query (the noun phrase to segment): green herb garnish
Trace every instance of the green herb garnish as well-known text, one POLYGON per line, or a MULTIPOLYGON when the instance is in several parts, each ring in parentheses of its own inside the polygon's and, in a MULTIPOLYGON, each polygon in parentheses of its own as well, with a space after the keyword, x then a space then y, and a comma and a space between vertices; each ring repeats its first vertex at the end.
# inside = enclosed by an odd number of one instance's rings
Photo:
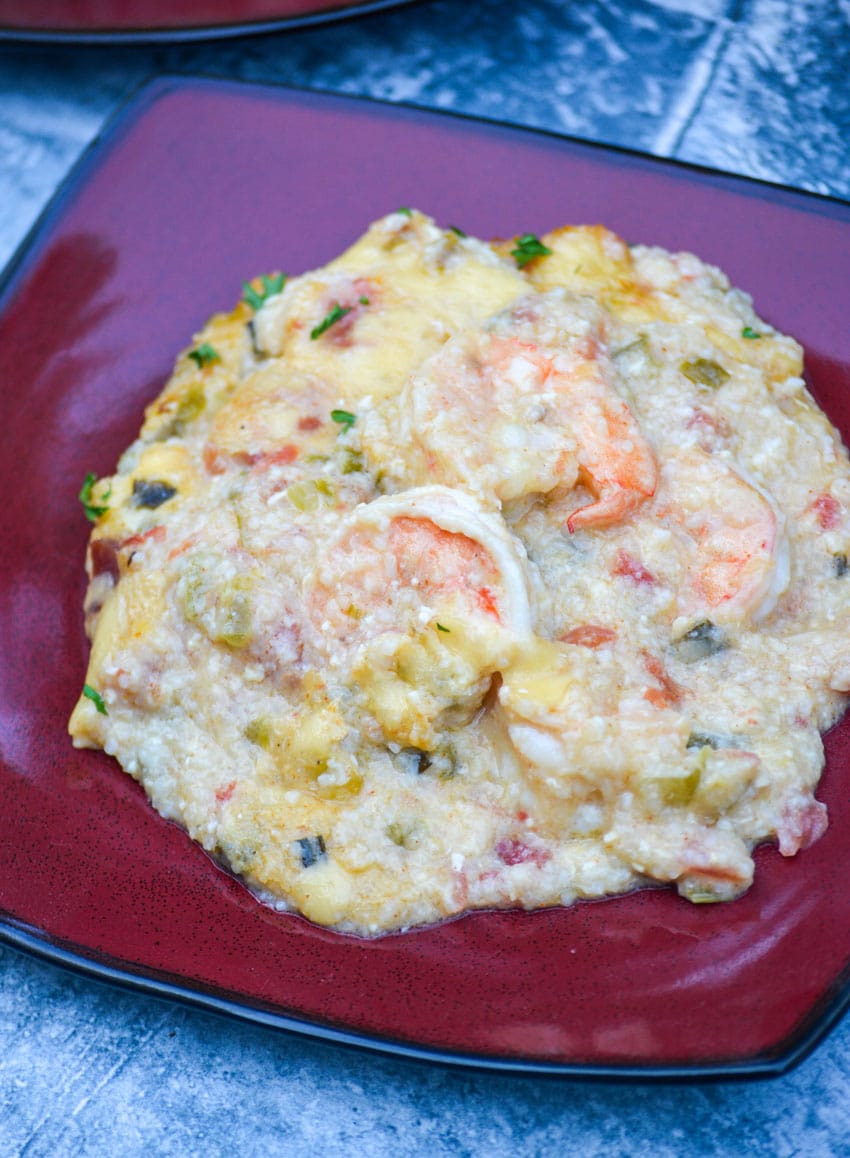
POLYGON ((95 689, 86 683, 83 687, 83 695, 94 703, 99 714, 108 715, 108 711, 104 701, 100 693, 95 689))
POLYGON ((337 302, 333 306, 326 316, 318 325, 311 330, 310 336, 311 340, 316 340, 320 337, 332 326, 352 311, 353 307, 348 306, 344 307, 337 302))
MULTIPOLYGON (((96 504, 91 502, 93 488, 97 481, 97 475, 89 471, 86 475, 78 497, 83 506, 86 516, 90 521, 94 522, 109 510, 109 506, 96 504)), ((109 499, 111 492, 111 485, 104 494, 102 499, 109 499)))
POLYGON ((412 210, 408 207, 402 206, 395 211, 400 214, 403 214, 409 217, 412 216, 412 210))
POLYGON ((356 415, 341 409, 335 409, 331 411, 330 418, 344 429, 340 433, 345 433, 353 426, 356 421, 356 415))
POLYGON ((438 631, 446 633, 450 633, 450 628, 444 626, 438 622, 436 622, 436 627, 438 631))
POLYGON ((189 352, 188 357, 194 361, 200 369, 216 361, 221 361, 218 351, 209 343, 205 342, 189 352))
POLYGON ((467 237, 467 233, 460 228, 455 225, 450 225, 449 228, 452 232, 460 238, 463 239, 467 237))
POLYGON ((358 300, 361 305, 367 306, 370 304, 370 300, 366 295, 361 295, 358 300))
POLYGON ((268 298, 282 292, 287 277, 283 272, 273 276, 263 274, 260 279, 262 286, 262 292, 258 292, 249 282, 243 282, 243 300, 255 310, 259 309, 268 298))
POLYGON ((762 334, 748 326, 747 326, 742 329, 741 334, 742 338, 750 340, 761 339, 762 334))
POLYGON ((518 267, 522 269, 531 261, 538 257, 551 255, 552 250, 541 242, 537 236, 529 232, 520 237, 515 248, 510 253, 515 259, 518 267))

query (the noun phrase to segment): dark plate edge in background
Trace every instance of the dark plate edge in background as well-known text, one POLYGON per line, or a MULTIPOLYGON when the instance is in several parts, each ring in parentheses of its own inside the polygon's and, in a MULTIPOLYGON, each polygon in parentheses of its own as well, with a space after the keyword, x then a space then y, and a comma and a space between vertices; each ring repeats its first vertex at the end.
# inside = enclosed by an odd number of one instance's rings
POLYGON ((375 14, 394 8, 415 3, 420 0, 363 0, 349 4, 342 0, 340 7, 299 15, 253 21, 231 22, 220 24, 147 29, 143 28, 120 30, 70 30, 0 27, 0 43, 21 44, 94 46, 131 46, 147 44, 177 44, 209 41, 285 32, 375 14))

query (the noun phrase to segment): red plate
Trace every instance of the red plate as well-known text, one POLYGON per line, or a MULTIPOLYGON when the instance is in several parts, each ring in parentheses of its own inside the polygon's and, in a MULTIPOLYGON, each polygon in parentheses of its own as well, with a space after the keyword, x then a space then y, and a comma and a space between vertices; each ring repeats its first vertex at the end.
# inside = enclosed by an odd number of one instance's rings
POLYGON ((88 530, 75 495, 87 470, 107 474, 138 429, 143 407, 168 377, 175 354, 213 311, 231 308, 244 277, 279 267, 295 273, 328 261, 387 210, 410 204, 486 238, 574 223, 605 222, 630 240, 693 249, 751 292, 765 317, 806 344, 813 388, 835 422, 850 431, 850 333, 845 316, 850 269, 850 205, 530 132, 351 99, 223 83, 167 80, 147 88, 85 157, 14 262, 0 297, 0 375, 8 414, 0 437, 2 604, 0 608, 0 816, 0 934, 12 943, 91 972, 262 1022, 400 1053, 504 1069, 642 1075, 778 1072, 800 1058, 847 1004, 850 955, 850 794, 847 790, 850 723, 831 732, 822 795, 830 807, 831 828, 812 849, 788 861, 770 847, 758 851, 756 885, 732 905, 693 906, 664 889, 537 913, 478 913, 436 927, 368 942, 318 929, 301 918, 265 909, 182 833, 153 812, 139 787, 103 754, 73 751, 64 729, 85 671, 87 648, 82 629, 83 557, 88 530))
POLYGON ((93 42, 205 39, 278 30, 318 23, 346 16, 361 15, 400 5, 408 0, 260 0, 149 0, 0 0, 0 38, 19 40, 93 42))

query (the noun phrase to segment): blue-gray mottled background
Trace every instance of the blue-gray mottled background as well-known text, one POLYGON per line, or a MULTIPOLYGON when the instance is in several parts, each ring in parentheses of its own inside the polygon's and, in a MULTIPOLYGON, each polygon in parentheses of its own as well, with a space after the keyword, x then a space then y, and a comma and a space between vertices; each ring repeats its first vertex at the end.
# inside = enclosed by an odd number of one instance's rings
MULTIPOLYGON (((850 200, 850 0, 527 0, 427 0, 373 16, 274 35, 181 46, 73 47, 0 46, 0 266, 7 261, 63 177, 115 107, 146 78, 166 72, 191 72, 300 85, 468 112, 645 150, 850 200)), ((478 1075, 349 1051, 229 1021, 85 980, 0 947, 0 1155, 76 1155, 375 1155, 654 1155, 828 1156, 850 1154, 850 1025, 841 1025, 796 1072, 774 1081, 647 1086, 478 1075)))

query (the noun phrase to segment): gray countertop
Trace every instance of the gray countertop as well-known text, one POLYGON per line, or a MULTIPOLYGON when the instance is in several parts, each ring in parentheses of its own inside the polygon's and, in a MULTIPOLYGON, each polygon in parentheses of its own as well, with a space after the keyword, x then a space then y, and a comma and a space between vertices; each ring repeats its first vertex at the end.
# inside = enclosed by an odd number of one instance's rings
MULTIPOLYGON (((352 20, 285 33, 178 46, 38 46, 13 43, 0 47, 0 266, 8 260, 68 170, 114 109, 145 79, 165 73, 188 72, 300 85, 480 114, 669 156, 850 200, 850 8, 846 0, 533 0, 520 5, 499 0, 432 0, 352 20)), ((228 1020, 87 980, 0 946, 0 1153, 17 1155, 278 1153, 479 1155, 571 1153, 583 1155, 828 1155, 850 1153, 850 1023, 841 1024, 792 1074, 771 1081, 649 1085, 547 1080, 476 1074, 351 1051, 228 1020)))

